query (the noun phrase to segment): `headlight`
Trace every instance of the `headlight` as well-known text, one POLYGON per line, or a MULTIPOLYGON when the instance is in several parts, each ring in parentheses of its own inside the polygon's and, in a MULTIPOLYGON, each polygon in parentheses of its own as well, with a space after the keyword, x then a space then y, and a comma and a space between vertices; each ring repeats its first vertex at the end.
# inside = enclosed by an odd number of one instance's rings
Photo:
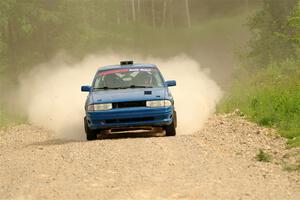
POLYGON ((146 104, 147 107, 165 107, 170 106, 172 105, 171 101, 167 100, 156 100, 154 101, 147 101, 146 104))
POLYGON ((93 104, 88 106, 87 109, 89 111, 101 111, 108 110, 112 109, 112 104, 110 103, 105 103, 101 104, 93 104))

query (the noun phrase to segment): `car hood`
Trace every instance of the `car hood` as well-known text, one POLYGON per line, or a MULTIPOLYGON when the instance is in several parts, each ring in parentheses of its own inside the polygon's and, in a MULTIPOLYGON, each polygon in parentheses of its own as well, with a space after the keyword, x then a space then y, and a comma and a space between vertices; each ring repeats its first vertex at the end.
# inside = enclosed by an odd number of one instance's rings
POLYGON ((90 97, 93 99, 89 99, 95 103, 120 102, 131 101, 154 100, 159 99, 168 99, 168 93, 167 88, 131 88, 127 89, 107 90, 103 90, 93 91, 90 97))

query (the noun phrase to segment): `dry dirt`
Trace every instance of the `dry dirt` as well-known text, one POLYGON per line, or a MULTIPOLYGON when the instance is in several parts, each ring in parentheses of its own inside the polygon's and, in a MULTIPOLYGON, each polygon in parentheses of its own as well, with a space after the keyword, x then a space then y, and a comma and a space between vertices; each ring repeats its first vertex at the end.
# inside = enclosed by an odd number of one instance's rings
POLYGON ((286 164, 296 162, 300 153, 299 149, 285 150, 285 140, 277 136, 273 130, 261 128, 235 115, 216 115, 210 119, 203 130, 193 135, 181 135, 174 137, 122 137, 94 141, 90 142, 57 140, 52 137, 50 132, 28 125, 14 126, 0 131, 0 199, 133 199, 270 199, 274 200, 293 199, 300 200, 300 172, 289 172, 283 169, 286 164), (259 149, 263 149, 272 156, 272 162, 258 162, 255 157, 259 149), (289 158, 290 153, 297 156, 289 158))

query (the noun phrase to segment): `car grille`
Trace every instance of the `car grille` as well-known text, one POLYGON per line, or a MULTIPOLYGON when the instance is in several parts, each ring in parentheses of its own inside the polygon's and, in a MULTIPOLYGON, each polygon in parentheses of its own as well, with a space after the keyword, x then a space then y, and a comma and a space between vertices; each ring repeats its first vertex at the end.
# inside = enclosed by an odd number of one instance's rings
POLYGON ((130 102, 122 102, 112 103, 113 108, 121 108, 136 107, 145 107, 146 105, 146 101, 132 101, 130 102))
POLYGON ((109 124, 116 123, 123 123, 138 122, 150 121, 154 120, 154 117, 142 117, 140 118, 133 118, 119 119, 115 119, 105 120, 105 123, 109 124))

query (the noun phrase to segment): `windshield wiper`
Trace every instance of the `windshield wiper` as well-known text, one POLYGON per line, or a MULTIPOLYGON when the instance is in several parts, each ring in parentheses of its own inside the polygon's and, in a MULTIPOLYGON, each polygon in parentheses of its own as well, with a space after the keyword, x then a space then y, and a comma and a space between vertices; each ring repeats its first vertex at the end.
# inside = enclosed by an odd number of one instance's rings
POLYGON ((124 89, 131 88, 152 88, 152 86, 148 86, 138 85, 131 85, 128 87, 124 87, 124 89))
POLYGON ((121 87, 110 87, 104 86, 106 87, 92 88, 98 90, 102 90, 117 89, 122 89, 137 88, 153 88, 152 86, 148 86, 136 85, 129 85, 131 86, 121 87))
POLYGON ((98 88, 92 88, 95 89, 101 89, 105 90, 112 89, 121 89, 121 87, 102 87, 98 88))

